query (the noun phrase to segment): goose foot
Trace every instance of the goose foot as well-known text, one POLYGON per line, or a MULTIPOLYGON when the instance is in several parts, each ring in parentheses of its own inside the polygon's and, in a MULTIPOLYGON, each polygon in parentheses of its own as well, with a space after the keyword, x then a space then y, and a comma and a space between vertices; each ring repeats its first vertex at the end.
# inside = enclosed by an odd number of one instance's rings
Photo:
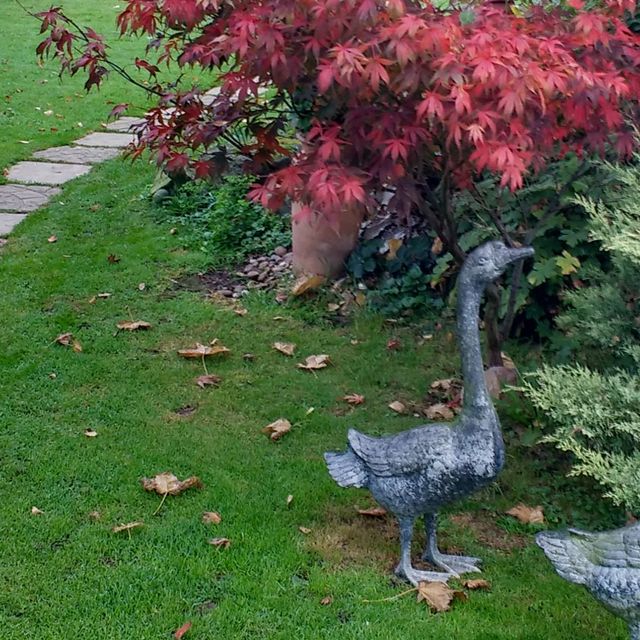
POLYGON ((434 565, 439 568, 458 574, 469 573, 478 573, 482 571, 477 565, 482 562, 480 558, 467 556, 443 554, 438 551, 432 554, 430 549, 426 549, 422 559, 434 565))
POLYGON ((418 586, 420 582, 440 582, 447 583, 449 579, 458 577, 455 573, 443 572, 424 571, 413 568, 411 565, 407 566, 403 566, 401 562, 395 569, 395 574, 399 577, 411 583, 414 587, 418 586))

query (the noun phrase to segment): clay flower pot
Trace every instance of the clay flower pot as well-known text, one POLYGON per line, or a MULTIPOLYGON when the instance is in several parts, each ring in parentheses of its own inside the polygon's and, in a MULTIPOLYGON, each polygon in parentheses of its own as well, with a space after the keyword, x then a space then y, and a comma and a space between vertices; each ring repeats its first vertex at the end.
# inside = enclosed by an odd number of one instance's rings
POLYGON ((293 269, 296 274, 322 275, 329 279, 335 278, 341 275, 344 271, 346 260, 357 244, 360 227, 364 217, 364 209, 358 206, 344 209, 339 218, 331 224, 319 214, 313 214, 309 216, 298 216, 301 206, 297 203, 292 203, 292 237, 293 269))

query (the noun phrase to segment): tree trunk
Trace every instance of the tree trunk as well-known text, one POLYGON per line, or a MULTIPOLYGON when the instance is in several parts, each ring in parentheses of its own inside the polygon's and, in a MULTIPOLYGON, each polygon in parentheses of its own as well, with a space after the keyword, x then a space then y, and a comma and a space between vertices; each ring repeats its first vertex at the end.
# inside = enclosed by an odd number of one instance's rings
POLYGON ((357 244, 360 228, 364 215, 364 210, 361 206, 344 209, 335 223, 331 224, 317 213, 297 219, 296 215, 301 207, 295 202, 292 206, 292 235, 293 269, 296 274, 315 274, 322 275, 330 279, 338 277, 344 272, 346 260, 357 244))

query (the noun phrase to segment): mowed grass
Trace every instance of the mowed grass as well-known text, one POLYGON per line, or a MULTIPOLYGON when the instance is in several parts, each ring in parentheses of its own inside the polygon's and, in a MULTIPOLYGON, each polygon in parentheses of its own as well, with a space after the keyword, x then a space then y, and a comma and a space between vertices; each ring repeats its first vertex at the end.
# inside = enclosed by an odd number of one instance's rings
POLYGON ((0 252, 0 489, 0 635, 3 640, 102 640, 167 638, 186 621, 194 623, 186 639, 434 639, 623 640, 625 629, 582 590, 559 579, 533 542, 532 531, 498 514, 520 500, 533 505, 545 494, 551 507, 562 498, 549 489, 555 479, 535 472, 535 458, 510 447, 507 469, 498 483, 443 516, 442 535, 447 547, 482 556, 492 591, 475 591, 446 614, 433 615, 411 594, 389 601, 406 588, 390 577, 398 546, 393 522, 363 519, 355 510, 372 504, 365 491, 339 489, 327 474, 321 453, 344 447, 349 425, 374 434, 395 432, 421 423, 416 417, 395 415, 386 405, 397 398, 420 400, 431 381, 458 373, 455 345, 440 331, 431 342, 419 344, 419 331, 395 327, 365 315, 338 329, 323 321, 310 303, 279 306, 268 296, 253 295, 243 302, 249 314, 242 316, 197 294, 179 290, 173 282, 201 267, 201 257, 182 249, 180 239, 154 220, 147 200, 140 196, 153 175, 151 167, 112 161, 70 184, 50 207, 30 215, 0 252), (227 358, 207 362, 208 370, 223 377, 219 388, 202 390, 193 383, 203 364, 178 358, 175 350, 216 338, 233 351, 227 358), (156 515, 161 496, 143 492, 139 480, 164 471, 201 477, 205 488, 167 499, 156 515), (490 522, 496 536, 517 542, 501 550, 454 515, 460 511, 490 522), (314 374, 296 369, 295 363, 309 354, 329 353, 334 364, 314 374), (281 416, 293 422, 293 430, 277 443, 270 442, 259 430, 281 416), (152 322, 148 332, 116 332, 116 322, 131 319, 152 322), (274 340, 296 342, 299 358, 287 358, 270 348, 274 340), (53 342, 63 332, 72 332, 83 346, 81 354, 53 342), (366 404, 350 410, 340 397, 353 391, 365 395, 366 404), (144 526, 130 533, 112 533, 113 525, 142 520, 144 526), (219 511, 222 524, 206 525, 200 521, 204 511, 219 511), (231 547, 217 550, 206 542, 213 537, 229 537, 231 547), (401 350, 386 349, 389 337, 401 338, 401 350), (196 408, 188 417, 176 413, 186 405, 196 408), (94 439, 82 435, 88 427, 99 433, 94 439), (90 300, 100 292, 112 293, 108 299, 90 300), (44 512, 32 516, 32 505, 44 512))
MULTIPOLYGON (((127 115, 141 116, 149 104, 146 93, 112 72, 99 90, 85 91, 86 74, 79 73, 72 78, 66 75, 59 79, 60 65, 54 60, 48 60, 41 66, 34 51, 44 36, 39 34, 39 23, 13 0, 3 0, 0 4, 0 22, 2 26, 2 43, 0 47, 0 127, 2 131, 2 142, 0 146, 0 180, 4 179, 1 174, 3 170, 18 161, 28 159, 34 151, 71 142, 92 131, 101 129, 114 105, 127 102, 132 106, 127 115)), ((84 27, 90 26, 106 37, 112 58, 140 82, 148 81, 149 75, 136 69, 134 62, 136 56, 143 57, 147 38, 119 38, 115 17, 125 8, 125 3, 117 0, 92 2, 84 0, 66 0, 60 3, 66 13, 84 27)), ((33 13, 48 9, 52 3, 48 0, 23 0, 24 7, 33 13)), ((188 86, 198 75, 188 69, 183 80, 188 86)))

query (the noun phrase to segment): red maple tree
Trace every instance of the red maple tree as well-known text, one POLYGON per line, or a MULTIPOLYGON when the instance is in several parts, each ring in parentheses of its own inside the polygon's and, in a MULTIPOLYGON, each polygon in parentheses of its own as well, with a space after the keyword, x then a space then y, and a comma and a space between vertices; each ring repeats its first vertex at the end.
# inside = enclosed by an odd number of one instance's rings
MULTIPOLYGON (((483 171, 498 174, 501 186, 517 191, 527 176, 570 151, 583 155, 613 150, 623 157, 633 151, 633 125, 640 97, 640 38, 628 28, 624 15, 635 8, 635 0, 601 0, 596 8, 586 9, 583 0, 570 0, 562 6, 536 6, 518 14, 485 1, 470 9, 441 11, 421 0, 128 0, 117 20, 122 33, 149 36, 146 60, 136 59, 135 66, 153 79, 147 89, 158 95, 158 105, 147 113, 135 154, 149 148, 170 172, 192 167, 198 177, 209 177, 224 168, 225 156, 219 145, 245 156, 248 169, 263 177, 251 195, 265 206, 277 208, 287 196, 303 204, 300 216, 316 210, 330 219, 355 203, 374 208, 374 195, 383 190, 394 192, 389 207, 400 215, 417 209, 458 261, 463 259, 451 206, 452 190, 470 185, 483 171), (203 88, 182 88, 154 81, 163 63, 217 71, 221 91, 211 102, 203 99, 203 88)), ((45 39, 38 48, 39 55, 54 53, 70 73, 88 72, 87 88, 100 84, 110 68, 141 82, 110 61, 103 39, 91 29, 82 29, 57 7, 39 14, 45 39)))

